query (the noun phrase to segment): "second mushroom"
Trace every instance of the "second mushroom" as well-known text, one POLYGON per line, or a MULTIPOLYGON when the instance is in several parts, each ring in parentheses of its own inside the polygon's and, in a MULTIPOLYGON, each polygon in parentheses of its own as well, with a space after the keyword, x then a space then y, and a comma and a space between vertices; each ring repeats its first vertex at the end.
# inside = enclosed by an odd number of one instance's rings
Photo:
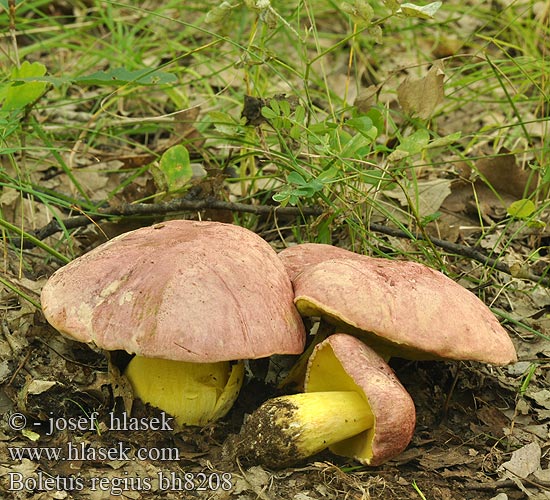
POLYGON ((394 457, 403 451, 411 440, 415 425, 415 408, 412 399, 390 368, 378 354, 355 337, 345 334, 334 334, 316 346, 308 362, 303 393, 275 398, 266 402, 250 415, 237 438, 234 453, 252 462, 259 463, 275 468, 290 466, 327 448, 336 454, 353 458, 364 464, 378 465, 394 457))
POLYGON ((327 245, 301 244, 279 253, 294 286, 296 306, 303 316, 320 317, 342 333, 314 340, 292 373, 292 381, 302 382, 306 394, 276 398, 267 402, 250 417, 241 431, 246 441, 256 443, 249 454, 266 464, 275 467, 290 465, 327 447, 337 454, 352 457, 365 464, 377 465, 393 457, 405 448, 411 438, 414 425, 414 407, 410 398, 384 361, 393 356, 419 360, 447 359, 480 361, 495 364, 513 363, 517 359, 514 347, 507 333, 486 305, 474 295, 441 273, 420 264, 372 258, 327 245))

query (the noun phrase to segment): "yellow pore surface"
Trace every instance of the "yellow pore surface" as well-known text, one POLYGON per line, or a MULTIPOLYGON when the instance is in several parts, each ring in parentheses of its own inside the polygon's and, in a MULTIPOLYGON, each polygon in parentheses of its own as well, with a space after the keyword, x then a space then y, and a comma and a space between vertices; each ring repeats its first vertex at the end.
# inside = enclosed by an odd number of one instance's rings
POLYGON ((135 356, 126 368, 125 374, 133 388, 135 396, 175 417, 178 424, 203 426, 224 416, 230 409, 238 396, 244 377, 244 367, 242 363, 233 364, 229 362, 207 363, 194 363, 135 356))
POLYGON ((369 428, 354 436, 331 445, 330 450, 338 455, 368 459, 372 458, 372 443, 375 431, 376 419, 372 412, 367 398, 364 392, 345 371, 328 343, 317 351, 314 358, 310 361, 305 387, 305 392, 344 391, 352 391, 358 394, 364 402, 363 409, 370 423, 369 428))

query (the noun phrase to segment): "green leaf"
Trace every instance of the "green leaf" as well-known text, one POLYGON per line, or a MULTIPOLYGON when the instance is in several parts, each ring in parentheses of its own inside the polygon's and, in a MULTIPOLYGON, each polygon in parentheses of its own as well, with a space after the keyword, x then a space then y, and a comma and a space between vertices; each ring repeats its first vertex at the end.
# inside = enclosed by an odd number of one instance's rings
POLYGON ((387 8, 389 8, 392 12, 393 13, 397 12, 400 6, 400 4, 399 0, 383 0, 383 2, 387 8))
POLYGON ((177 145, 168 149, 162 156, 159 163, 159 166, 151 170, 155 181, 159 189, 169 192, 173 192, 181 190, 187 187, 189 182, 193 176, 193 170, 190 161, 188 150, 182 145, 177 145))
POLYGON ((439 137, 431 141, 428 145, 429 149, 441 147, 454 143, 462 136, 460 131, 445 136, 439 137))
MULTIPOLYGON (((340 154, 344 157, 355 158, 360 158, 369 153, 369 148, 372 143, 372 138, 366 136, 360 133, 357 133, 348 140, 343 146, 342 150, 340 154)), ((374 135, 376 136, 376 127, 371 127, 374 131, 374 135)))
POLYGON ((111 85, 118 86, 131 84, 138 85, 152 85, 173 83, 177 81, 176 75, 164 72, 154 69, 147 68, 136 70, 130 70, 123 68, 116 68, 106 71, 100 71, 89 75, 76 78, 73 82, 84 85, 111 85))
POLYGON ((2 102, 5 98, 11 85, 11 83, 9 82, 5 82, 1 84, 0 85, 0 102, 2 102))
POLYGON ((173 74, 147 68, 131 71, 124 68, 116 68, 111 70, 95 72, 95 73, 74 78, 46 76, 45 74, 23 75, 13 76, 12 80, 17 83, 21 83, 38 82, 51 84, 57 87, 69 84, 106 86, 108 85, 119 86, 132 84, 141 85, 170 84, 177 81, 177 77, 173 74))
POLYGON ((432 19, 436 13, 442 5, 442 1, 437 1, 431 3, 424 6, 419 6, 411 3, 407 3, 401 4, 401 8, 397 11, 405 15, 405 17, 413 17, 423 19, 432 19))
POLYGON ((442 213, 438 211, 434 212, 434 213, 427 215, 422 218, 421 223, 422 227, 426 227, 425 226, 441 217, 442 213))
POLYGON ((526 219, 530 217, 536 210, 536 206, 531 200, 527 199, 520 199, 510 204, 507 209, 507 213, 511 216, 520 219, 526 219))
POLYGON ((287 182, 295 184, 301 186, 305 186, 308 184, 307 182, 299 173, 295 172, 291 172, 287 177, 287 182))
POLYGON ((280 203, 282 207, 284 207, 288 204, 290 196, 290 195, 288 191, 282 191, 284 192, 277 193, 272 196, 273 200, 280 203))
POLYGON ((383 133, 385 126, 385 120, 384 116, 379 109, 373 107, 366 112, 366 116, 372 121, 372 123, 377 130, 377 136, 383 133))
POLYGON ((352 21, 353 22, 361 26, 368 26, 370 23, 374 15, 374 11, 370 4, 365 0, 355 0, 352 2, 344 2, 341 6, 342 11, 349 15, 352 21))
POLYGON ((293 139, 297 141, 299 140, 302 134, 302 128, 299 124, 296 124, 292 125, 289 132, 289 136, 293 139))
POLYGON ((316 179, 312 179, 308 184, 307 186, 306 193, 309 197, 322 190, 324 186, 323 182, 320 181, 316 179))
POLYGON ((369 133, 373 126, 373 122, 368 116, 362 115, 350 119, 345 122, 346 125, 365 135, 369 135, 369 133))
POLYGON ((41 97, 45 91, 47 84, 43 82, 30 81, 26 82, 12 82, 15 80, 26 78, 39 77, 44 76, 47 70, 43 64, 37 62, 31 63, 24 61, 20 68, 14 68, 11 73, 12 84, 7 89, 5 93, 5 99, 2 107, 2 111, 11 111, 24 108, 33 103, 41 97))
POLYGON ((262 116, 267 119, 273 119, 278 117, 278 113, 275 112, 272 108, 265 106, 263 106, 261 110, 262 116))
POLYGON ((294 118, 295 122, 302 125, 305 119, 305 108, 300 105, 296 107, 294 118))
POLYGON ((397 161, 421 152, 427 147, 430 137, 428 130, 424 129, 420 129, 409 136, 402 139, 397 149, 388 156, 388 161, 397 161))
POLYGON ((282 115, 286 117, 290 116, 291 112, 290 106, 289 102, 283 99, 284 100, 277 101, 282 115))
POLYGON ((232 116, 227 113, 218 111, 210 111, 208 114, 212 124, 217 131, 224 135, 228 136, 232 136, 237 135, 238 129, 238 123, 236 123, 232 116))
POLYGON ((275 99, 271 99, 269 103, 269 107, 274 111, 277 116, 278 116, 281 114, 280 105, 280 101, 274 98, 275 99))
POLYGON ((56 87, 73 83, 72 79, 68 77, 57 77, 45 75, 40 76, 24 77, 18 77, 13 79, 13 82, 18 84, 32 82, 40 82, 52 85, 56 87))
POLYGON ((323 170, 317 177, 317 181, 324 183, 329 183, 333 181, 338 177, 340 173, 340 169, 336 166, 332 166, 327 169, 323 170))
POLYGON ((322 135, 330 132, 338 128, 338 124, 328 121, 323 121, 318 123, 312 124, 308 128, 311 134, 315 134, 322 135))

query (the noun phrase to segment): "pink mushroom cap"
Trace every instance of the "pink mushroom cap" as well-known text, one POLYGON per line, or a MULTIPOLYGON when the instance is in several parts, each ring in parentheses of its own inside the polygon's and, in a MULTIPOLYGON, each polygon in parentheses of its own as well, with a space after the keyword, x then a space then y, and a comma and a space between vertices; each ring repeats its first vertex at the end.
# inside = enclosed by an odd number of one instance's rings
POLYGON ((42 290, 41 299, 44 313, 49 323, 64 335, 109 350, 123 350, 143 356, 193 362, 212 362, 265 357, 275 354, 300 354, 304 349, 305 333, 301 319, 293 303, 292 285, 283 265, 270 245, 252 231, 233 225, 214 222, 174 220, 129 232, 115 238, 76 259, 53 274, 42 290))
POLYGON ((517 361, 516 351, 508 334, 488 307, 476 296, 440 272, 418 263, 372 258, 354 254, 353 258, 338 258, 307 265, 294 277, 295 303, 303 316, 322 316, 337 325, 341 330, 359 335, 363 340, 385 355, 421 360, 438 359, 470 360, 502 365, 517 361))

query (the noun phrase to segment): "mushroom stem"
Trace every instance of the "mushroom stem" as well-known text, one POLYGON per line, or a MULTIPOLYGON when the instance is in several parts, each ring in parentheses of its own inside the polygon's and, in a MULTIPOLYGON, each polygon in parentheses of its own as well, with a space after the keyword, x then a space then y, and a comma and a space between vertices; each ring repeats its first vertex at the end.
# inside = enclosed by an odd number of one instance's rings
POLYGON ((313 455, 332 445, 361 433, 374 426, 374 417, 367 402, 355 391, 331 391, 306 393, 278 397, 267 401, 251 414, 244 424, 239 437, 238 454, 247 458, 271 467, 278 468, 287 466, 313 455))
POLYGON ((203 426, 224 416, 232 406, 238 395, 244 378, 243 362, 233 364, 229 362, 207 363, 195 363, 135 356, 127 366, 125 374, 132 386, 135 395, 143 401, 161 409, 175 417, 178 424, 203 426))

